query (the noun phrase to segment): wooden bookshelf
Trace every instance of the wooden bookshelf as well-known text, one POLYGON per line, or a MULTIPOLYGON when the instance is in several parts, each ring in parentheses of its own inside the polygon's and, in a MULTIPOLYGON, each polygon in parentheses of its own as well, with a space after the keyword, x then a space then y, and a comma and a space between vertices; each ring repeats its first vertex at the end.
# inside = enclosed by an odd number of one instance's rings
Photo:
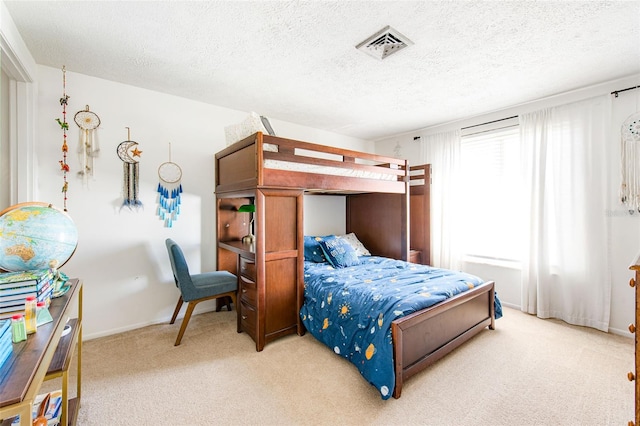
POLYGON ((61 425, 74 425, 77 419, 77 415, 80 404, 81 376, 82 314, 82 282, 78 279, 70 279, 70 288, 66 294, 58 298, 53 299, 49 308, 53 321, 39 326, 36 333, 28 336, 27 340, 13 345, 13 352, 7 360, 0 368, 0 377, 2 377, 2 386, 0 390, 0 421, 2 426, 10 425, 15 416, 20 415, 22 425, 32 425, 32 405, 44 380, 62 378, 62 401, 61 425), (68 375, 73 357, 77 346, 77 381, 76 397, 69 400, 68 393, 68 375), (71 332, 63 337, 62 334, 67 321, 71 327, 71 332), (70 317, 77 305, 77 318, 70 317))

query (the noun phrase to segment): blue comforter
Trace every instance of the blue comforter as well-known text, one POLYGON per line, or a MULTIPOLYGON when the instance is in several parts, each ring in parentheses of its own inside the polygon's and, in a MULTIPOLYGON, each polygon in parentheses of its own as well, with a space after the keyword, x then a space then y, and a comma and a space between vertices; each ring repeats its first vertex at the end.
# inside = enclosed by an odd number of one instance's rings
MULTIPOLYGON (((483 283, 482 279, 469 274, 373 256, 363 256, 359 265, 346 268, 335 269, 328 263, 305 262, 305 298, 300 314, 306 329, 336 353, 355 364, 365 379, 378 389, 383 399, 388 399, 393 393, 395 382, 391 328, 391 321, 435 304, 483 283)), ((501 306, 496 296, 496 318, 501 317, 501 306)))

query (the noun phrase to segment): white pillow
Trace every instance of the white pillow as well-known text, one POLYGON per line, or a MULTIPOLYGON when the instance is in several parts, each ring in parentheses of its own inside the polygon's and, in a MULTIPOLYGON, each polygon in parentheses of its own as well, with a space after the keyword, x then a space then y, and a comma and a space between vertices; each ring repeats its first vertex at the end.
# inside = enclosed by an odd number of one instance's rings
POLYGON ((358 239, 355 233, 350 233, 345 235, 341 235, 338 237, 347 241, 353 247, 355 251, 358 256, 371 256, 371 254, 368 250, 358 239))
POLYGON ((252 111, 247 118, 240 123, 227 126, 224 128, 227 147, 228 146, 235 143, 259 131, 265 134, 269 134, 262 121, 260 115, 252 111))

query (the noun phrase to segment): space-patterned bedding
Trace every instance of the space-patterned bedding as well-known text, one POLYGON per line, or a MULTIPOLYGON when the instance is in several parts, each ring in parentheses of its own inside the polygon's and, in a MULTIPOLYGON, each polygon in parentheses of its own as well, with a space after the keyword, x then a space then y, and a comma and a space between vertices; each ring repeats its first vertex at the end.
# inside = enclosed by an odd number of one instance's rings
MULTIPOLYGON (((358 265, 342 268, 334 268, 329 262, 319 263, 305 261, 304 281, 305 285, 304 302, 300 314, 303 322, 309 332, 339 355, 355 364, 365 379, 378 389, 383 399, 387 399, 393 395, 395 382, 391 328, 391 321, 437 303, 482 284, 484 280, 469 274, 375 256, 362 256, 358 265)), ((500 303, 496 296, 496 319, 502 315, 500 303)))

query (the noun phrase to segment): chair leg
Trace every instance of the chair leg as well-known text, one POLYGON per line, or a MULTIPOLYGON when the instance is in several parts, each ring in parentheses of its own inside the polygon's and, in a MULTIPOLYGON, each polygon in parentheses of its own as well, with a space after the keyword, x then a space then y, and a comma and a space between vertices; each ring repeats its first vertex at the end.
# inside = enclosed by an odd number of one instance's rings
POLYGON ((222 307, 226 306, 228 311, 232 311, 231 302, 232 304, 237 306, 236 301, 236 297, 235 292, 230 292, 216 299, 216 312, 220 312, 222 307))
POLYGON ((170 323, 170 324, 174 324, 175 321, 177 317, 183 302, 182 296, 179 296, 179 298, 170 323))
POLYGON ((188 303, 187 309, 184 317, 175 343, 174 346, 176 346, 180 345, 181 340, 185 331, 193 311, 198 301, 192 301, 188 303))
POLYGON ((220 312, 222 308, 226 306, 228 311, 231 311, 231 300, 230 296, 223 296, 216 299, 216 307, 215 312, 220 312))

